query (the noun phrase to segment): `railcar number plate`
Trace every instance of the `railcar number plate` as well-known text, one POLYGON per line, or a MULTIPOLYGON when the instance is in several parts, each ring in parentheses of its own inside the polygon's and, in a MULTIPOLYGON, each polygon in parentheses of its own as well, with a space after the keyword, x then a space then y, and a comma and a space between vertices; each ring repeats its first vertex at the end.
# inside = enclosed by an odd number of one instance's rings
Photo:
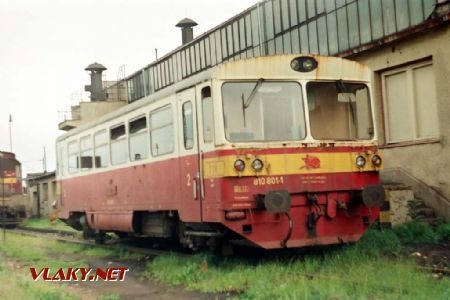
POLYGON ((254 179, 253 182, 254 186, 271 185, 283 184, 284 182, 284 177, 282 176, 273 176, 269 177, 259 177, 254 179))

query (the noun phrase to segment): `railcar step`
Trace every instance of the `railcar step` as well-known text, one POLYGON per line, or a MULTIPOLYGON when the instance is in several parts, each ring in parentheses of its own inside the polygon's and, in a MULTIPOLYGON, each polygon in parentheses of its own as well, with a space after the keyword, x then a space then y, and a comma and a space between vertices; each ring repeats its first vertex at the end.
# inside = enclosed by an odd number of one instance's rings
POLYGON ((213 237, 218 237, 224 235, 220 232, 216 232, 202 231, 186 231, 185 230, 184 235, 196 236, 213 237))

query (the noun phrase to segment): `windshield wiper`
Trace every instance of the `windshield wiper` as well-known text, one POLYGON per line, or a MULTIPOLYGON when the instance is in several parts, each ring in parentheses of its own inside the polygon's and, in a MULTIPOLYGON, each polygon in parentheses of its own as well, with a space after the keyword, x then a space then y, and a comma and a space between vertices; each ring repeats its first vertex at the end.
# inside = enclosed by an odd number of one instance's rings
POLYGON ((247 109, 250 105, 256 94, 257 90, 261 85, 264 81, 264 79, 262 78, 260 78, 255 85, 250 94, 244 102, 244 94, 242 94, 242 103, 243 109, 247 109))
POLYGON ((258 88, 259 88, 264 81, 264 79, 262 78, 260 78, 255 85, 252 90, 250 94, 247 98, 248 99, 244 99, 244 94, 243 92, 241 96, 242 104, 243 117, 244 129, 246 126, 246 117, 245 110, 249 107, 255 96, 258 88))

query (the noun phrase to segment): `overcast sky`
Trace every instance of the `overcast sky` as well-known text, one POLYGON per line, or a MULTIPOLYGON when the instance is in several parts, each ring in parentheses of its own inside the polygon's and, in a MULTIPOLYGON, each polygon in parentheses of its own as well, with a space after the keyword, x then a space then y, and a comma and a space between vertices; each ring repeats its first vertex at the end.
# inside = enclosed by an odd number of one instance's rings
MULTIPOLYGON (((257 0, 44 0, 0 0, 0 150, 9 152, 9 115, 12 114, 12 150, 22 163, 23 175, 29 172, 40 172, 43 168, 42 160, 45 146, 47 154, 47 170, 51 171, 55 169, 55 156, 54 145, 56 137, 64 132, 58 130, 58 112, 63 110, 80 97, 85 85, 89 85, 89 74, 83 69, 92 62, 98 62, 107 67, 105 80, 117 80, 119 66, 124 65, 127 76, 155 60, 155 47, 160 57, 181 44, 181 31, 174 25, 184 17, 188 17, 200 24, 193 29, 195 37, 255 4, 257 0)), ((83 94, 86 101, 87 94, 83 94)))

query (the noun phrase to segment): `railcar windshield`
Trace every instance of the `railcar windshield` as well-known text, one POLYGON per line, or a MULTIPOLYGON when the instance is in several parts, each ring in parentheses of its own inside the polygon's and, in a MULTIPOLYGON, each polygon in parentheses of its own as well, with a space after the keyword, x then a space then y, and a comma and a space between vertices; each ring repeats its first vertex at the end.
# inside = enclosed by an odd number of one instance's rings
POLYGON ((311 131, 313 138, 320 140, 326 139, 337 140, 367 140, 373 138, 374 131, 368 87, 364 84, 358 83, 351 83, 340 81, 334 82, 310 82, 306 84, 311 131))
POLYGON ((302 93, 300 84, 296 82, 269 82, 261 79, 256 81, 236 82, 232 82, 224 83, 222 87, 222 93, 224 113, 225 130, 226 138, 232 142, 255 141, 270 141, 299 140, 305 138, 306 135, 302 93))

